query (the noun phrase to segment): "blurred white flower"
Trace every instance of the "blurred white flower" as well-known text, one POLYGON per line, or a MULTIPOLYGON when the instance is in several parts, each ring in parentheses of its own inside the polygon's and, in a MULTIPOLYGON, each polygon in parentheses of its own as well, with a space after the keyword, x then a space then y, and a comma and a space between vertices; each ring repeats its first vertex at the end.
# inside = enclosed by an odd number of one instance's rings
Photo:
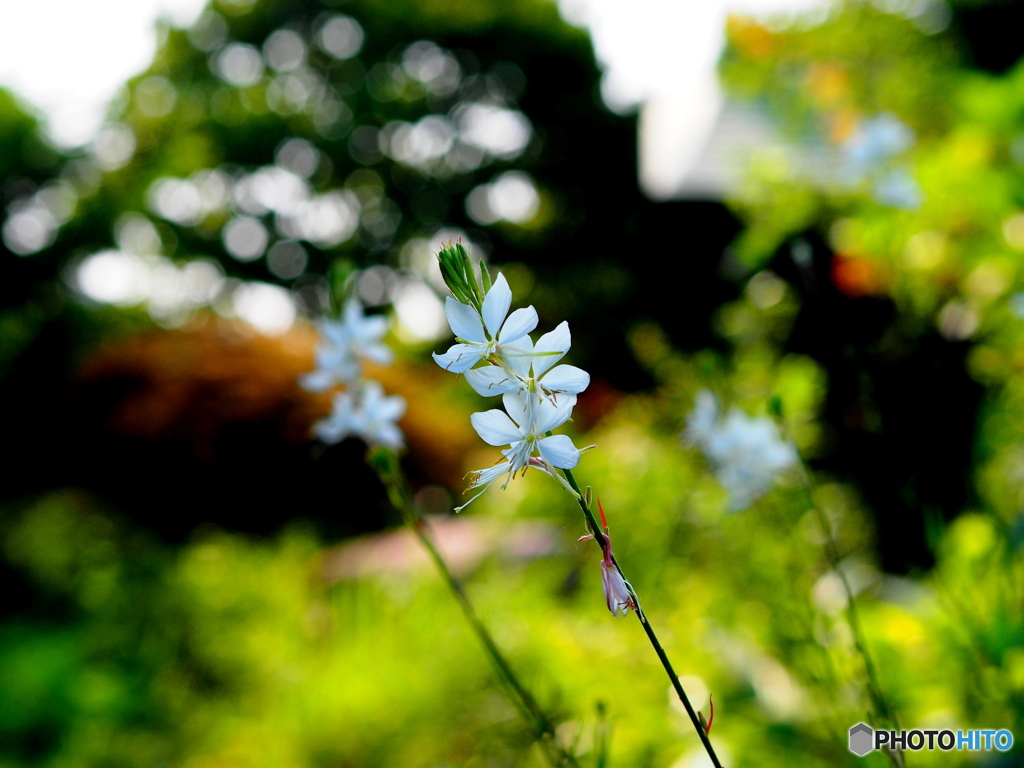
POLYGON ((910 148, 914 143, 915 139, 913 131, 891 113, 882 113, 863 121, 843 145, 843 150, 849 164, 862 172, 879 163, 897 155, 910 148))
POLYGON ((889 207, 910 210, 914 210, 920 208, 923 198, 923 194, 917 182, 906 168, 896 168, 881 178, 874 184, 873 195, 878 202, 889 207))
POLYGON ((691 444, 699 447, 714 468, 716 478, 729 493, 729 509, 739 511, 747 508, 770 489, 777 475, 798 463, 798 455, 794 445, 781 437, 775 423, 768 417, 751 417, 738 408, 732 408, 724 418, 720 418, 718 401, 710 391, 702 390, 697 394, 695 407, 688 418, 684 439, 691 444))
POLYGON ((845 165, 839 169, 840 180, 848 184, 857 185, 868 179, 872 184, 872 194, 879 203, 891 207, 905 209, 919 209, 924 195, 915 180, 906 167, 892 168, 897 157, 913 146, 915 139, 913 131, 891 113, 881 113, 862 122, 855 132, 842 145, 845 165))
POLYGON ((503 359, 507 356, 507 350, 536 328, 538 320, 536 311, 532 306, 518 309, 508 316, 512 298, 511 291, 504 276, 499 274, 482 302, 482 312, 451 297, 446 298, 445 311, 449 324, 459 343, 454 345, 443 355, 434 354, 433 358, 439 366, 454 373, 465 373, 481 360, 490 358, 495 355, 503 359))
POLYGON ((385 396, 381 383, 366 379, 357 389, 340 392, 334 396, 332 414, 313 425, 313 433, 325 443, 337 443, 349 436, 359 437, 372 446, 384 446, 396 449, 401 448, 404 443, 402 430, 394 423, 404 415, 406 407, 404 399, 399 396, 385 396))
POLYGON ((319 320, 318 325, 320 340, 316 352, 317 369, 301 378, 300 385, 310 392, 323 392, 339 384, 352 383, 361 376, 363 359, 382 365, 390 364, 394 353, 380 341, 387 331, 388 319, 381 315, 365 316, 361 305, 357 299, 351 298, 346 305, 340 320, 319 320))

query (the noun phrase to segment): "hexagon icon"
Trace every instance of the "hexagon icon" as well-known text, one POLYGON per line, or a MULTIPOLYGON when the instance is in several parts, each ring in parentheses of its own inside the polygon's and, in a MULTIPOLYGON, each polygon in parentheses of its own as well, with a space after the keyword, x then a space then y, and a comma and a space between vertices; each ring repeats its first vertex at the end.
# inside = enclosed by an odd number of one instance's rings
POLYGON ((849 729, 849 747, 850 751, 859 756, 863 757, 873 750, 873 729, 865 723, 859 723, 849 729))

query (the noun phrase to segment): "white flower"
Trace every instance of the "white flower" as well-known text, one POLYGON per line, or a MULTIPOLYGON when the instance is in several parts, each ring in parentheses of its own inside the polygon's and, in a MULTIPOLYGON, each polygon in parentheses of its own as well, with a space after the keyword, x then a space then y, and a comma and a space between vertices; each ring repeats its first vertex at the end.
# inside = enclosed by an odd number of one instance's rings
POLYGON ((406 407, 404 399, 399 396, 385 396, 381 383, 367 379, 357 389, 344 391, 334 395, 332 412, 328 417, 317 422, 313 428, 313 433, 324 442, 334 444, 350 436, 360 437, 369 445, 379 445, 398 449, 403 446, 403 434, 395 422, 404 415, 406 407))
POLYGON ((500 273, 483 301, 481 314, 474 308, 450 297, 446 298, 445 311, 449 324, 459 343, 454 345, 443 355, 434 354, 433 358, 443 369, 456 373, 465 373, 482 359, 490 359, 496 355, 501 358, 506 357, 508 347, 513 346, 522 338, 535 329, 538 321, 536 310, 532 306, 519 309, 508 316, 512 296, 506 280, 500 273))
POLYGON ((873 166, 905 151, 914 144, 915 138, 911 130, 892 113, 882 113, 864 121, 843 144, 843 150, 850 165, 861 171, 869 170, 873 166))
POLYGON ((320 339, 316 352, 317 369, 301 378, 300 385, 310 392, 322 392, 342 383, 348 384, 357 380, 361 374, 363 359, 383 365, 389 364, 393 358, 393 352, 380 341, 387 331, 388 319, 381 315, 366 317, 358 300, 353 297, 345 306, 340 321, 322 320, 318 322, 320 339))
POLYGON ((920 208, 923 198, 923 194, 919 185, 906 168, 896 168, 881 178, 874 184, 873 193, 876 200, 882 204, 890 207, 911 210, 920 208))
POLYGON ((556 397, 560 394, 576 395, 586 389, 591 377, 583 370, 571 365, 555 365, 568 351, 571 345, 571 338, 567 322, 563 322, 552 331, 541 336, 535 346, 528 335, 505 347, 504 362, 510 370, 498 365, 491 365, 466 371, 466 380, 480 395, 489 396, 520 391, 535 392, 544 397, 556 397))
POLYGON ((492 467, 471 472, 472 481, 467 491, 480 487, 481 491, 455 511, 460 511, 481 494, 496 480, 504 475, 506 479, 503 488, 518 473, 532 467, 540 469, 558 479, 555 468, 570 469, 577 465, 581 453, 566 435, 543 436, 546 432, 555 429, 569 419, 575 400, 573 395, 563 397, 557 403, 524 393, 507 393, 503 401, 508 413, 496 409, 471 414, 471 423, 483 440, 494 447, 509 446, 501 452, 506 460, 492 467))
POLYGON ((504 475, 508 478, 502 487, 506 487, 513 474, 511 462, 507 460, 491 467, 470 472, 471 481, 465 492, 466 494, 476 488, 481 488, 479 492, 475 494, 464 504, 454 509, 456 513, 460 512, 483 493, 496 480, 504 475))
POLYGON ((501 452, 512 464, 511 473, 526 467, 530 456, 537 456, 551 466, 566 469, 574 468, 579 460, 580 453, 566 435, 542 436, 547 432, 565 423, 570 417, 575 401, 575 396, 564 397, 557 403, 524 393, 509 393, 504 396, 503 403, 508 413, 495 409, 472 414, 471 423, 481 438, 492 446, 509 445, 501 452))
POLYGON ((687 441, 699 447, 714 467, 716 478, 729 493, 731 511, 744 510, 769 490, 778 474, 797 464, 798 454, 792 443, 781 438, 774 422, 768 417, 751 417, 738 408, 732 408, 724 418, 719 418, 717 401, 714 395, 705 389, 697 394, 696 404, 688 419, 688 424, 684 436, 687 441))

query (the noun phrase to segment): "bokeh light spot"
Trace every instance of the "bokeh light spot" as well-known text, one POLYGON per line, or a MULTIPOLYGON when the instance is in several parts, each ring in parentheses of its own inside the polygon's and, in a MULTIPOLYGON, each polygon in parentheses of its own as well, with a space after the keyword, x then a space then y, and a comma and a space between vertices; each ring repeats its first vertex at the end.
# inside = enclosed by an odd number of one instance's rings
POLYGON ((262 79, 264 69, 263 61, 257 49, 246 43, 232 43, 219 50, 213 57, 212 66, 213 71, 224 81, 234 86, 242 88, 254 85, 262 79))
POLYGON ((361 26, 353 18, 343 15, 337 15, 329 18, 321 27, 317 36, 317 42, 324 52, 336 59, 342 60, 351 58, 360 52, 364 39, 364 34, 361 26))
POLYGON ((98 167, 108 172, 124 167, 133 157, 136 147, 136 140, 132 129, 125 125, 116 123, 110 123, 101 128, 92 144, 92 155, 98 167))
POLYGON ((276 335, 286 332, 292 325, 296 317, 296 306, 289 292, 281 287, 261 282, 250 282, 239 285, 235 290, 233 296, 233 307, 236 315, 267 335, 276 335))
POLYGON ((483 103, 462 103, 453 110, 453 117, 458 128, 461 140, 501 159, 513 159, 522 153, 529 143, 532 133, 532 126, 527 117, 521 112, 483 103))
POLYGON ((261 256, 265 251, 269 237, 267 230, 259 220, 251 217, 242 216, 233 219, 225 225, 222 234, 223 244, 228 253, 236 259, 243 262, 253 261, 261 256))
POLYGON ((161 239, 154 225, 143 215, 136 213, 126 213, 119 218, 114 228, 115 240, 122 251, 139 255, 150 255, 159 253, 161 249, 161 239))
POLYGON ((195 185, 186 180, 171 178, 161 178, 153 182, 147 194, 148 204, 151 210, 160 217, 172 222, 186 226, 192 226, 201 221, 203 213, 203 201, 199 191, 195 185))
POLYGON ((308 264, 308 256, 304 248, 296 241, 280 241, 272 246, 267 254, 267 265, 272 274, 283 280, 293 279, 303 274, 308 264))
POLYGON ((489 184, 481 185, 473 189, 466 197, 466 210, 471 219, 481 224, 492 224, 502 220, 519 224, 524 223, 534 218, 540 209, 540 197, 530 175, 519 171, 509 171, 502 174, 489 184))
POLYGON ((173 111, 177 98, 177 92, 170 80, 161 76, 151 76, 141 81, 135 88, 133 96, 138 109, 146 116, 152 118, 162 117, 173 111))
POLYGON ((267 64, 277 72, 290 72, 304 63, 307 53, 305 41, 298 33, 290 29, 279 29, 271 34, 263 44, 263 51, 267 64))
POLYGON ((275 160, 277 165, 302 178, 308 178, 316 171, 321 161, 320 151, 310 142, 300 138, 291 138, 282 143, 275 154, 275 160))
POLYGON ((206 10, 201 14, 193 25, 188 31, 188 37, 193 46, 199 50, 209 52, 218 48, 226 41, 229 29, 227 23, 221 15, 212 10, 206 10))

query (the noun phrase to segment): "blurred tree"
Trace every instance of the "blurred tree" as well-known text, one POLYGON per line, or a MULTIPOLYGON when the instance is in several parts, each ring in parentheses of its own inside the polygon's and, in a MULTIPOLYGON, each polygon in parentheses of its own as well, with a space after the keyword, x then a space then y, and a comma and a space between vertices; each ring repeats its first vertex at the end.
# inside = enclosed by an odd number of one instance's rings
POLYGON ((1009 5, 962 3, 947 5, 893 6, 850 0, 823 23, 771 31, 755 21, 734 19, 722 72, 734 95, 767 104, 787 133, 780 161, 762 154, 733 204, 749 224, 737 243, 737 253, 752 271, 768 268, 795 292, 799 307, 782 347, 811 356, 825 367, 830 382, 823 415, 827 426, 815 465, 857 486, 876 515, 883 565, 899 573, 930 564, 944 523, 979 502, 975 460, 992 449, 979 429, 979 417, 1003 397, 999 388, 1008 370, 994 361, 1021 337, 1012 309, 1021 261, 1011 225, 1020 207, 1021 169, 1014 150, 1020 137, 1020 66, 998 78, 981 76, 964 66, 967 60, 1002 70, 1011 51, 997 40, 991 52, 980 18, 1000 18, 1013 12, 1009 5), (1003 375, 979 369, 978 359, 989 360, 1003 375), (994 357, 980 351, 994 344, 1003 350, 994 357))
MULTIPOLYGON (((358 0, 341 6, 311 1, 246 3, 224 0, 209 7, 190 31, 162 29, 162 43, 150 70, 130 81, 88 153, 68 161, 63 172, 75 216, 53 221, 45 238, 32 239, 10 208, 4 243, 37 273, 24 284, 46 284, 61 303, 74 296, 90 310, 60 310, 118 324, 153 321, 169 329, 196 323, 210 305, 220 315, 261 319, 294 303, 309 315, 326 310, 353 269, 367 269, 358 287, 366 303, 406 302, 434 311, 403 323, 427 345, 440 306, 432 253, 443 238, 463 236, 477 253, 502 263, 519 301, 537 305, 543 327, 566 317, 577 331, 573 359, 617 388, 634 389, 651 383, 628 349, 628 331, 637 322, 655 320, 685 349, 719 343, 711 325, 714 306, 735 295, 735 287, 718 277, 718 256, 737 230, 734 219, 718 204, 652 204, 639 193, 635 168, 635 119, 611 114, 598 100, 599 73, 586 34, 565 24, 547 0, 485 1, 458 4, 358 0)), ((109 453, 94 441, 94 429, 74 418, 84 442, 70 441, 44 475, 20 464, 15 493, 92 478, 129 508, 150 483, 147 467, 160 466, 175 478, 182 496, 198 500, 215 466, 188 451, 145 450, 136 440, 131 450, 109 453)), ((30 418, 18 430, 36 454, 69 417, 60 410, 42 430, 30 418)), ((295 514, 336 515, 310 504, 273 511, 268 503, 251 525, 264 530, 295 514)), ((147 517, 173 519, 180 502, 156 498, 147 517)), ((194 514, 225 523, 226 503, 204 503, 194 514)), ((36 403, 31 376, 17 391, 17 400, 36 403)), ((280 435, 272 423, 245 427, 262 429, 268 446, 280 435)), ((52 354, 55 345, 41 340, 33 347, 52 354)), ((275 499, 291 494, 284 478, 275 499)), ((145 375, 131 387, 147 387, 145 375)))

